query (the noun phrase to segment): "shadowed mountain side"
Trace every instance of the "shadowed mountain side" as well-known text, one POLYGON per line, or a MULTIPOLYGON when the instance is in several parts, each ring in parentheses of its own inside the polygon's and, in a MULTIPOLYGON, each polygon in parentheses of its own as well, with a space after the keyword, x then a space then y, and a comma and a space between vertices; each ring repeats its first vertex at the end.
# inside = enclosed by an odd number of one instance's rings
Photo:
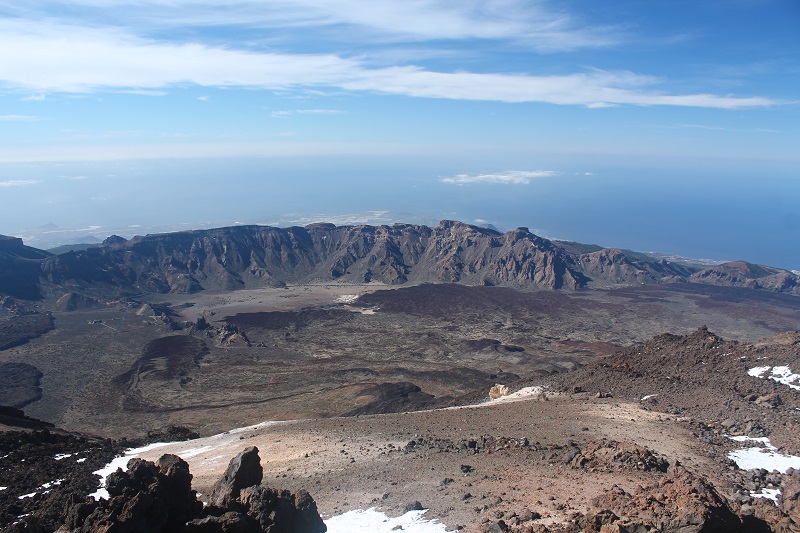
POLYGON ((39 279, 39 265, 43 259, 51 255, 47 252, 26 246, 21 239, 0 235, 0 295, 6 295, 31 300, 37 300, 41 298, 41 293, 38 285, 39 279))
MULTIPOLYGON (((730 286, 739 286, 800 294, 797 276, 787 271, 743 263, 730 263, 708 268, 677 263, 627 251, 551 241, 520 227, 505 234, 455 221, 443 221, 435 227, 403 224, 388 226, 335 226, 329 223, 282 229, 264 226, 241 226, 136 237, 128 241, 118 237, 107 239, 102 246, 33 260, 33 264, 17 262, 6 270, 28 281, 21 286, 28 298, 36 298, 36 281, 41 275, 49 293, 60 296, 66 291, 80 291, 92 296, 146 293, 192 293, 203 290, 229 290, 333 280, 360 283, 374 281, 390 284, 419 283, 454 283, 532 288, 567 289, 681 281, 730 286)), ((0 254, 0 261, 12 256, 0 254)))

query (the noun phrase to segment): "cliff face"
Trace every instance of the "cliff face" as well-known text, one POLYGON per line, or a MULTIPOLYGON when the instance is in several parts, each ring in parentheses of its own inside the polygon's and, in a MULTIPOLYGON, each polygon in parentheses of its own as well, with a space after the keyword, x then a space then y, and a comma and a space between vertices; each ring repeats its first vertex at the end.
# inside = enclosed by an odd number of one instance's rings
POLYGON ((323 224, 281 229, 263 226, 242 226, 137 237, 128 241, 119 238, 109 239, 100 247, 37 259, 37 273, 49 284, 71 291, 89 285, 96 287, 113 287, 130 292, 194 292, 205 289, 234 289, 316 281, 344 280, 352 282, 378 281, 392 285, 410 282, 457 283, 560 289, 681 281, 756 288, 800 294, 797 276, 784 270, 737 263, 701 270, 620 250, 555 243, 521 228, 504 233, 452 221, 444 221, 434 227, 400 224, 388 226, 338 226, 323 224))
POLYGON ((29 247, 24 245, 22 239, 0 235, 0 296, 5 295, 32 300, 39 299, 41 295, 38 284, 39 278, 38 266, 41 260, 50 255, 49 253, 29 247))
POLYGON ((232 289, 281 283, 339 279, 357 282, 379 281, 395 285, 407 282, 454 282, 560 288, 578 288, 590 281, 576 269, 574 260, 562 249, 522 228, 503 234, 447 220, 434 228, 410 225, 337 227, 328 223, 282 229, 268 227, 246 226, 148 236, 117 244, 55 256, 43 262, 42 271, 49 282, 56 284, 93 281, 124 286, 150 292, 192 292, 206 288, 232 289))

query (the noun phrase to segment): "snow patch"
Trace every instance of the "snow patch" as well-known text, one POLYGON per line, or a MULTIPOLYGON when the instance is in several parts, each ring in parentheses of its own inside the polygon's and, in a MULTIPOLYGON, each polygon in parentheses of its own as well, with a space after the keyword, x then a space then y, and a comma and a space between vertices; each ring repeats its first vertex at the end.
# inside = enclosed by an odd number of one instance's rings
POLYGON ((800 390, 800 374, 796 374, 787 366, 776 366, 772 367, 768 366, 760 366, 748 370, 748 375, 759 378, 766 379, 771 379, 780 383, 788 386, 796 390, 800 390))
POLYGON ((738 436, 728 436, 729 439, 738 442, 760 442, 768 446, 770 445, 769 437, 760 437, 738 436))
POLYGON ((780 489, 774 489, 762 488, 760 493, 750 493, 750 497, 751 496, 755 498, 765 498, 773 500, 777 505, 777 499, 781 492, 780 489))
POLYGON ((100 476, 100 489, 89 495, 99 500, 101 498, 110 499, 110 495, 105 488, 105 484, 107 476, 115 471, 119 468, 124 470, 127 466, 128 461, 150 450, 165 446, 171 443, 155 443, 138 448, 127 449, 124 455, 114 459, 103 468, 93 473, 100 476))
POLYGON ((0 486, 0 491, 6 490, 9 487, 4 486, 0 486))
POLYGON ((732 451, 728 454, 728 458, 736 463, 739 468, 744 470, 763 469, 770 471, 776 470, 784 474, 790 468, 800 469, 800 457, 789 455, 779 453, 766 437, 758 438, 753 438, 744 436, 728 437, 738 442, 753 441, 762 443, 765 447, 754 447, 732 451))
POLYGON ((181 453, 181 457, 185 459, 193 457, 215 449, 214 446, 207 445, 202 447, 187 449, 181 453))
MULTIPOLYGON (((22 500, 28 498, 30 498, 38 494, 39 491, 43 491, 43 493, 48 493, 50 488, 54 486, 60 485, 65 479, 58 479, 53 481, 45 483, 38 487, 35 492, 19 496, 17 500, 22 500)), ((1 487, 4 489, 7 487, 1 487)))
POLYGON ((658 394, 649 394, 640 398, 640 401, 645 401, 651 398, 658 396, 658 394))
POLYGON ((748 375, 754 377, 761 378, 764 373, 768 371, 772 367, 768 366, 765 366, 761 367, 755 367, 748 370, 748 375))
POLYGON ((338 297, 335 301, 338 303, 343 303, 348 304, 353 303, 357 300, 359 296, 358 295, 350 294, 343 294, 338 297))
POLYGON ((76 454, 57 454, 54 456, 53 457, 54 460, 59 461, 72 456, 76 454))
POLYGON ((355 510, 336 516, 332 517, 325 521, 328 533, 389 533, 398 530, 411 533, 446 533, 446 526, 434 520, 425 520, 423 516, 426 510, 410 511, 399 517, 391 518, 373 508, 365 510, 355 510))

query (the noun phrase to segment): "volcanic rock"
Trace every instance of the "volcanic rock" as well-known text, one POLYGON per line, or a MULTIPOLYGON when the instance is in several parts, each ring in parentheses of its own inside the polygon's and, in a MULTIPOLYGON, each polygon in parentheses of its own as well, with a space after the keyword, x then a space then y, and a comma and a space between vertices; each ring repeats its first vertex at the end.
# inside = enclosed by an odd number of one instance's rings
POLYGON ((67 512, 64 530, 74 532, 160 532, 184 531, 196 533, 322 533, 327 530, 319 515, 313 498, 304 490, 293 493, 260 486, 262 471, 257 448, 248 447, 232 459, 224 476, 215 486, 211 496, 211 504, 205 509, 191 488, 192 477, 188 464, 179 457, 169 454, 163 455, 157 463, 135 458, 128 462, 127 471, 118 470, 107 477, 106 486, 111 500, 75 499, 67 512))
POLYGON ((638 490, 635 494, 629 494, 617 486, 592 501, 598 509, 586 515, 585 532, 635 531, 639 529, 646 531, 655 530, 667 533, 731 532, 744 531, 741 521, 729 506, 727 502, 706 479, 693 473, 676 463, 658 483, 638 490))
POLYGON ((238 498, 242 489, 248 487, 260 485, 263 476, 263 472, 257 447, 248 447, 231 460, 224 475, 215 485, 210 498, 210 504, 219 507, 227 507, 238 498))

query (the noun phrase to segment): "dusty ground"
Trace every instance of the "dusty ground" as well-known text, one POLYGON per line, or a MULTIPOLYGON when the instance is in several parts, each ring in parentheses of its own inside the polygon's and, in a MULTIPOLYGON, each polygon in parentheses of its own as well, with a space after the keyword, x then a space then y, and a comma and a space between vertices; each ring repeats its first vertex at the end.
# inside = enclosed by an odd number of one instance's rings
POLYGON ((462 395, 519 377, 538 376, 569 369, 665 332, 688 334, 704 324, 725 338, 754 341, 781 331, 800 328, 800 299, 758 291, 694 286, 645 286, 612 290, 523 292, 505 288, 444 285, 414 286, 388 290, 382 285, 323 284, 310 286, 165 296, 150 302, 118 301, 102 307, 54 313, 54 329, 21 345, 0 351, 0 365, 24 365, 32 383, 8 400, 0 389, 0 404, 26 400, 26 414, 90 435, 140 437, 170 425, 186 426, 205 436, 260 420, 279 420, 416 409, 439 402, 459 401, 462 395), (213 330, 197 331, 186 324, 204 316, 213 330), (187 337, 178 351, 165 350, 176 344, 175 335, 187 337), (236 328, 250 340, 226 333, 226 327, 236 328), (405 383, 400 389, 386 388, 386 384, 405 383))
POLYGON ((349 297, 358 296, 378 290, 391 289, 387 285, 377 282, 364 284, 338 283, 325 283, 294 285, 290 284, 282 288, 267 287, 224 292, 202 292, 190 295, 156 295, 153 301, 169 303, 185 320, 194 321, 201 316, 221 317, 250 312, 289 311, 327 305, 339 301, 347 301, 349 297))
POLYGON ((670 462, 677 460, 695 469, 711 473, 717 470, 691 432, 670 416, 643 410, 636 405, 609 399, 581 398, 549 395, 547 401, 532 395, 518 402, 492 402, 488 405, 412 413, 270 423, 193 441, 169 445, 145 453, 141 456, 155 461, 162 453, 178 454, 190 463, 194 487, 205 495, 224 470, 229 460, 246 446, 258 446, 264 467, 266 486, 292 489, 307 488, 315 499, 323 516, 335 515, 352 509, 376 507, 394 516, 417 500, 430 509, 426 516, 435 517, 452 529, 463 525, 466 531, 479 531, 485 522, 529 511, 540 514, 539 523, 560 523, 576 512, 586 513, 590 500, 615 484, 629 491, 652 480, 652 474, 635 468, 589 469, 570 466, 565 459, 573 445, 595 440, 634 441, 664 456, 670 462), (474 453, 447 444, 483 436, 519 440, 527 437, 530 445, 494 451, 491 446, 474 453), (421 436, 425 444, 406 450, 407 443, 421 436))

